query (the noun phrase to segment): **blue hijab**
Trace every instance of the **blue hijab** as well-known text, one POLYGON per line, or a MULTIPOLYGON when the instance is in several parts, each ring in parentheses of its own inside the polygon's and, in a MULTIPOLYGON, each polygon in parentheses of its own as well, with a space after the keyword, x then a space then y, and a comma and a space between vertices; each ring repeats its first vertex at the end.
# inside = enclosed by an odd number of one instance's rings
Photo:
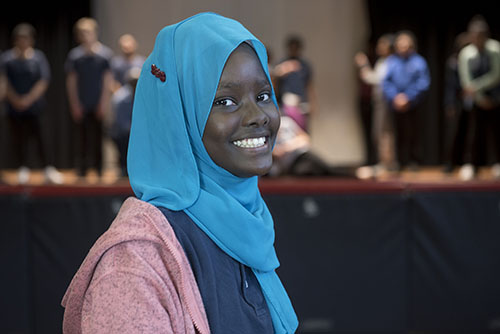
POLYGON ((252 268, 260 284, 270 311, 276 333, 294 333, 299 323, 288 296, 275 271, 279 264, 274 247, 274 226, 272 217, 258 190, 258 177, 240 178, 215 164, 206 151, 202 141, 202 137, 224 66, 231 53, 243 42, 250 44, 256 52, 269 81, 266 50, 262 43, 238 22, 212 13, 201 13, 176 24, 163 28, 157 36, 154 48, 144 65, 136 90, 128 155, 128 169, 131 185, 137 197, 154 205, 177 211, 182 210, 225 252, 236 260, 252 268))

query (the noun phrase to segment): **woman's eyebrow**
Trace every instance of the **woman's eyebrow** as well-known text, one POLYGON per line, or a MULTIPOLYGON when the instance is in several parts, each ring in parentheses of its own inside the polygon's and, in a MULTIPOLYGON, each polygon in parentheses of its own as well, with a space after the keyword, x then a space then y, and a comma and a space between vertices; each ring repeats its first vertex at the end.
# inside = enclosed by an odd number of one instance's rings
MULTIPOLYGON (((243 84, 245 83, 234 81, 221 81, 219 85, 219 89, 227 89, 240 88, 245 85, 243 84)), ((270 86, 269 80, 263 79, 255 82, 255 86, 262 87, 266 86, 270 86)))

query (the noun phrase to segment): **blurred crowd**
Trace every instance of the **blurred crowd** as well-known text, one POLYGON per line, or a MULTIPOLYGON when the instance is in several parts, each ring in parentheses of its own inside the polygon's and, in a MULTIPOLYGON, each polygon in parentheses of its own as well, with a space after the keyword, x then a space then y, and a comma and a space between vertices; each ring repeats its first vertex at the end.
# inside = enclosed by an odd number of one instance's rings
MULTIPOLYGON (((90 168, 100 177, 103 171, 103 138, 108 135, 115 143, 121 177, 127 175, 126 158, 131 121, 134 92, 145 58, 137 53, 137 43, 133 35, 123 34, 119 39, 120 54, 114 55, 111 49, 98 40, 98 24, 94 19, 85 17, 78 20, 74 26, 74 32, 78 45, 69 52, 64 66, 66 74, 66 90, 72 119, 75 125, 74 137, 75 141, 74 157, 78 176, 85 177, 90 168)), ((34 47, 36 35, 34 27, 27 23, 21 23, 12 30, 13 47, 0 55, 1 97, 5 104, 11 144, 14 154, 15 164, 19 167, 17 176, 19 184, 26 184, 30 179, 30 170, 28 166, 28 147, 32 141, 36 145, 37 157, 45 167, 44 172, 45 181, 49 183, 60 184, 64 181, 63 175, 53 166, 48 165, 41 130, 40 116, 44 108, 44 96, 50 81, 50 68, 46 57, 42 51, 34 47)))
MULTIPOLYGON (((116 149, 120 176, 127 177, 126 157, 135 89, 145 58, 137 53, 137 42, 133 35, 123 34, 118 41, 120 52, 116 54, 98 40, 98 24, 93 18, 82 18, 74 24, 74 32, 78 45, 68 53, 64 67, 66 75, 66 93, 75 130, 73 134, 75 143, 74 156, 77 175, 83 178, 91 168, 101 177, 103 170, 103 138, 111 138, 116 149)), ((365 124, 368 149, 376 153, 371 163, 356 170, 359 178, 376 177, 387 172, 398 172, 404 169, 416 170, 422 161, 418 135, 426 132, 418 128, 417 116, 430 86, 431 78, 426 60, 418 53, 416 38, 411 31, 401 31, 394 34, 385 34, 378 39, 375 52, 377 57, 372 61, 362 52, 355 55, 354 61, 359 71, 359 79, 367 88, 361 108, 371 115, 369 124, 365 124)), ((490 164, 493 177, 500 179, 500 43, 490 38, 488 24, 482 16, 475 16, 469 23, 467 31, 456 37, 453 53, 446 62, 446 72, 444 105, 446 124, 444 173, 451 173, 458 163, 460 179, 467 180, 475 178, 479 165, 490 164)), ((64 177, 55 167, 48 164, 41 132, 40 116, 44 108, 44 96, 50 82, 51 72, 49 64, 43 52, 35 47, 36 31, 29 23, 21 23, 12 30, 13 47, 0 55, 0 99, 5 105, 10 141, 17 170, 17 182, 24 185, 31 179, 28 164, 28 146, 34 143, 37 157, 44 167, 44 178, 47 183, 62 184, 64 177)), ((313 80, 313 68, 303 56, 303 40, 297 36, 290 36, 286 42, 286 57, 275 62, 269 52, 269 69, 281 115, 281 126, 273 154, 274 162, 268 177, 287 175, 340 175, 337 169, 333 168, 311 149, 309 129, 310 118, 319 110, 313 80)))
MULTIPOLYGON (((446 67, 443 108, 445 112, 445 153, 443 173, 451 173, 458 164, 458 177, 463 180, 470 180, 476 178, 479 166, 489 165, 493 178, 500 178, 500 42, 490 38, 490 30, 487 22, 482 16, 476 15, 470 21, 466 31, 456 36, 453 51, 446 62, 446 67)), ((385 34, 378 39, 376 47, 376 61, 373 67, 365 53, 357 53, 354 60, 359 70, 359 75, 362 82, 370 87, 370 103, 360 107, 370 109, 372 122, 367 130, 368 146, 374 149, 375 155, 373 164, 359 168, 356 175, 363 178, 374 177, 388 171, 399 171, 405 168, 416 171, 422 159, 417 137, 425 133, 425 129, 419 128, 417 116, 430 85, 430 78, 427 63, 417 52, 417 42, 411 31, 402 31, 395 34, 385 34)))

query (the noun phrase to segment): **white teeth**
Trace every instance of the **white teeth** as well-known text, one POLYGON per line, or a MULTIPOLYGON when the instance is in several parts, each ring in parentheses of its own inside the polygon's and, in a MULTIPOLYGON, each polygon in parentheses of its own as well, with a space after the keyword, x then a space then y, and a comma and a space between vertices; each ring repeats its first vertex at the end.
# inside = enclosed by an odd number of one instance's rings
POLYGON ((260 137, 258 138, 250 138, 234 141, 233 144, 239 147, 246 148, 255 148, 260 147, 265 145, 266 141, 265 137, 260 137))

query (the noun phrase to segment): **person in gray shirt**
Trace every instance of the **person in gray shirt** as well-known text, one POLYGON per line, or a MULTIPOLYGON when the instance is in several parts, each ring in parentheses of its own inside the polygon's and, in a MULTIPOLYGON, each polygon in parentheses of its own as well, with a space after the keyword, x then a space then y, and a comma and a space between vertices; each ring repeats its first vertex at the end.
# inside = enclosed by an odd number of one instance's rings
POLYGON ((463 93, 463 109, 469 114, 465 153, 465 163, 461 168, 459 173, 460 179, 467 180, 474 178, 479 164, 488 162, 487 155, 489 145, 493 143, 494 149, 492 175, 496 178, 500 178, 500 133, 498 129, 500 122, 500 42, 489 38, 489 26, 482 16, 474 16, 467 27, 471 43, 462 49, 458 56, 458 71, 463 93), (488 136, 494 138, 494 142, 488 141, 488 136))

